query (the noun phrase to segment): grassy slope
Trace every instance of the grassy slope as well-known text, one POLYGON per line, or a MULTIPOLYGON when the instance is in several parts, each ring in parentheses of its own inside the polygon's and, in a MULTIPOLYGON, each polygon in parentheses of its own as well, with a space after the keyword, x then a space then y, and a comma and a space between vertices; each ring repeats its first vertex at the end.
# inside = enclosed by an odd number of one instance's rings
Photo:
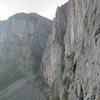
POLYGON ((0 91, 7 87, 8 86, 22 77, 21 73, 20 72, 17 67, 17 66, 13 61, 9 60, 5 61, 0 61, 0 91))

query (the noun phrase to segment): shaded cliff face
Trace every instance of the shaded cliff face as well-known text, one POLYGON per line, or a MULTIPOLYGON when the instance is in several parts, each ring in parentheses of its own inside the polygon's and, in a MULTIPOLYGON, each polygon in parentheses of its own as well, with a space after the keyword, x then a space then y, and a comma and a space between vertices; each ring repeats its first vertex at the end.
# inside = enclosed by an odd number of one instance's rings
POLYGON ((64 100, 99 100, 100 98, 100 74, 99 55, 100 51, 99 49, 99 45, 100 21, 100 1, 98 0, 70 0, 68 4, 63 5, 62 7, 58 8, 54 21, 52 33, 49 38, 48 42, 47 43, 47 47, 44 53, 42 61, 42 67, 44 75, 46 82, 50 84, 49 93, 49 98, 53 99, 64 100), (62 14, 61 10, 62 11, 64 12, 62 14))
MULTIPOLYGON (((46 100, 45 97, 38 86, 36 85, 38 84, 42 84, 46 83, 42 80, 40 75, 38 75, 40 67, 42 57, 46 44, 48 37, 51 32, 52 25, 52 21, 41 16, 37 14, 33 13, 28 14, 22 13, 18 14, 16 14, 5 21, 1 21, 0 24, 0 100, 41 100, 46 100), (39 83, 38 81, 39 79, 39 83), (41 79, 41 83, 40 81, 41 79)), ((43 85, 42 88, 44 88, 43 85)))
POLYGON ((28 75, 28 76, 32 74, 32 70, 34 72, 38 69, 39 69, 40 64, 42 57, 43 50, 45 49, 45 45, 49 35, 51 33, 52 21, 49 20, 45 18, 34 13, 32 14, 33 13, 28 14, 20 13, 21 14, 17 14, 11 17, 7 20, 3 22, 0 22, 0 45, 0 54, 1 58, 7 59, 13 59, 17 63, 20 70, 23 74, 28 75))

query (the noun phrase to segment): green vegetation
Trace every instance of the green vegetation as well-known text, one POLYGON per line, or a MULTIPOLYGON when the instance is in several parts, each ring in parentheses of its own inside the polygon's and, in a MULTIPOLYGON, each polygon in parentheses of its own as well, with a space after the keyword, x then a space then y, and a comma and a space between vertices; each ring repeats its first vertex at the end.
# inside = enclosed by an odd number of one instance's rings
POLYGON ((60 100, 60 99, 59 95, 56 96, 51 99, 47 99, 50 100, 60 100))
POLYGON ((64 100, 68 100, 69 93, 70 92, 66 91, 66 89, 65 89, 62 96, 64 99, 64 100))
POLYGON ((57 96, 52 99, 54 100, 60 100, 60 98, 61 97, 57 96))
POLYGON ((40 74, 40 71, 36 76, 35 81, 38 82, 39 85, 41 90, 45 89, 43 88, 48 88, 49 86, 45 81, 45 80, 42 74, 40 74))
POLYGON ((13 61, 9 60, 3 61, 5 60, 0 60, 0 91, 7 87, 8 86, 22 77, 21 73, 20 72, 17 67, 17 66, 13 61))
POLYGON ((60 70, 62 74, 63 73, 64 73, 65 66, 63 64, 60 70))
POLYGON ((67 77, 63 79, 63 83, 64 87, 66 84, 68 89, 70 84, 70 79, 67 77))
POLYGON ((76 53, 71 53, 69 56, 68 54, 66 58, 69 60, 74 60, 75 54, 76 53))

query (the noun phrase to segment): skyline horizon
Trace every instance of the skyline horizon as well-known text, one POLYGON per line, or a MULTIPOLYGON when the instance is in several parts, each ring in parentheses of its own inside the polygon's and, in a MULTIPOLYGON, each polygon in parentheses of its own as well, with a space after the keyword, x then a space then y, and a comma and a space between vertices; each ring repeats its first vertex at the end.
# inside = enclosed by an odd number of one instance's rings
POLYGON ((50 0, 52 1, 46 0, 42 0, 46 2, 40 2, 37 0, 30 0, 30 3, 29 0, 25 0, 27 1, 25 3, 24 0, 20 1, 20 0, 15 1, 17 0, 11 0, 11 1, 10 3, 5 0, 1 0, 0 3, 0 21, 2 21, 6 20, 10 17, 16 14, 17 13, 25 13, 27 14, 32 13, 36 13, 51 20, 52 20, 54 19, 57 7, 62 6, 63 4, 68 2, 68 0, 59 0, 61 1, 54 0, 56 1, 50 0), (43 4, 46 6, 41 5, 43 4))

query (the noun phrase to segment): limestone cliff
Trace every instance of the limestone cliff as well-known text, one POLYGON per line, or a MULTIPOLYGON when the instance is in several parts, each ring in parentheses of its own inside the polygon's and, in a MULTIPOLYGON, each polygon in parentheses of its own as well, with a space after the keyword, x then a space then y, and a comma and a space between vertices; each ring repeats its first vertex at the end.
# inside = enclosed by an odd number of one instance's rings
POLYGON ((47 42, 47 47, 44 53, 42 60, 42 64, 43 74, 47 83, 48 83, 50 87, 49 87, 48 91, 49 97, 48 95, 49 100, 96 100, 100 100, 100 72, 99 57, 100 49, 99 51, 100 46, 99 45, 100 21, 100 1, 98 0, 70 0, 69 3, 64 5, 60 7, 58 7, 55 19, 54 20, 53 28, 52 33, 49 37, 48 41, 47 42))
POLYGON ((73 58, 73 61, 71 66, 68 66, 68 63, 66 63, 66 69, 70 69, 72 74, 69 76, 72 77, 69 89, 69 96, 68 100, 73 100, 71 99, 78 100, 76 99, 83 100, 99 100, 100 98, 100 72, 99 59, 100 61, 99 54, 100 50, 97 48, 99 48, 99 44, 100 22, 100 1, 98 0, 75 0, 70 0, 70 11, 68 19, 69 20, 68 25, 69 26, 67 30, 68 30, 65 37, 65 56, 67 56, 67 61, 66 62, 69 60, 68 58, 73 58), (70 40, 68 42, 67 39, 67 34, 71 35, 70 36, 70 40), (72 55, 73 54, 74 54, 73 57, 71 57, 72 55))
POLYGON ((44 53, 42 61, 43 61, 42 66, 44 69, 44 71, 43 72, 45 77, 46 77, 49 84, 52 84, 53 82, 57 77, 58 76, 60 75, 59 68, 60 70, 61 66, 64 66, 64 58, 63 60, 64 52, 64 36, 66 31, 67 23, 67 17, 68 9, 67 4, 64 5, 60 8, 59 6, 57 9, 56 17, 55 17, 53 25, 52 34, 50 34, 49 38, 46 45, 47 46, 44 53))

